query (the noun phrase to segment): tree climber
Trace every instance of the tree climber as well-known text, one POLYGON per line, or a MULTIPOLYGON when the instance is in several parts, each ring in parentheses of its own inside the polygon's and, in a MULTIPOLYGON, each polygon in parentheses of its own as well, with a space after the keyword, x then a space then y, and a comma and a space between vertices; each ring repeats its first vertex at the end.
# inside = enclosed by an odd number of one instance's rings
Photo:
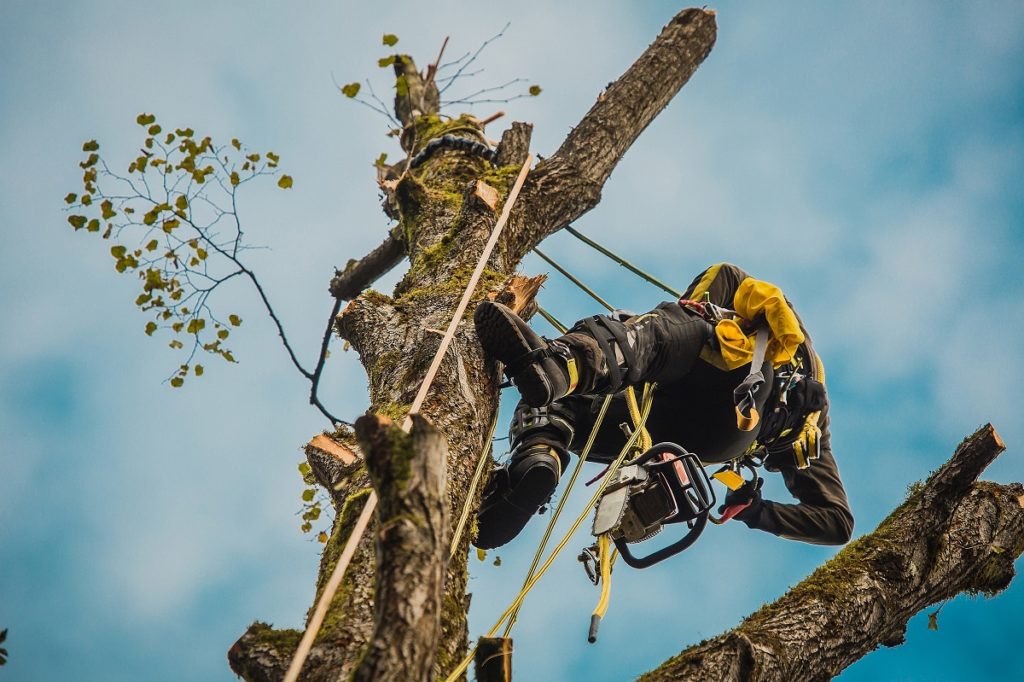
POLYGON ((578 322, 567 334, 551 341, 541 338, 507 307, 493 302, 481 302, 475 313, 476 332, 486 352, 501 362, 521 395, 510 429, 511 459, 491 475, 478 515, 477 547, 487 549, 507 544, 551 497, 572 451, 578 453, 585 444, 605 394, 616 394, 587 459, 604 463, 614 460, 627 438, 620 424, 630 422, 622 388, 644 382, 658 382, 658 390, 646 425, 654 441, 672 441, 697 455, 705 464, 729 462, 750 454, 761 459, 768 471, 780 472, 797 505, 762 500, 758 478, 727 494, 724 506, 748 526, 787 538, 817 544, 844 544, 851 536, 854 521, 830 446, 828 405, 823 368, 798 317, 777 286, 752 278, 735 265, 719 264, 708 268, 692 282, 679 302, 666 302, 642 315, 595 316, 578 322), (765 359, 758 376, 750 364, 759 351, 765 359), (750 415, 752 407, 759 414, 744 424, 737 414, 750 415))

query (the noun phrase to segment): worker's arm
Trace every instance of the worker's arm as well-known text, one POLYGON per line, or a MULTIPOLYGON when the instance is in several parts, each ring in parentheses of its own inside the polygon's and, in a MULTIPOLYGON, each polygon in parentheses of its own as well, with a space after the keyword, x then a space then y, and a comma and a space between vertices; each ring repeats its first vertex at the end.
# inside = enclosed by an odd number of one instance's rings
POLYGON ((718 306, 730 309, 734 308, 734 298, 737 290, 742 282, 750 276, 738 266, 727 263, 719 263, 708 268, 696 277, 686 289, 681 298, 700 301, 705 300, 705 293, 709 301, 718 306))
POLYGON ((846 495, 830 445, 829 422, 826 409, 821 426, 821 456, 805 469, 797 469, 794 465, 780 468, 787 488, 798 501, 797 505, 766 501, 759 505, 753 505, 735 517, 749 526, 787 538, 815 544, 830 545, 844 544, 851 538, 854 522, 846 495))

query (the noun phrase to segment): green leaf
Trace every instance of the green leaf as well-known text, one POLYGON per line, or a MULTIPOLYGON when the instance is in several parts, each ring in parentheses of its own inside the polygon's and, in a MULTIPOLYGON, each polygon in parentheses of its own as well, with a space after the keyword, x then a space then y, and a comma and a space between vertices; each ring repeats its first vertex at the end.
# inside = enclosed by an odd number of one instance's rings
POLYGON ((85 226, 87 220, 85 216, 79 215, 72 215, 68 217, 68 221, 73 227, 76 230, 80 229, 85 226))
POLYGON ((201 248, 197 248, 196 253, 197 253, 197 257, 200 261, 205 260, 208 256, 208 252, 201 248))
POLYGON ((317 539, 321 544, 326 544, 329 538, 328 537, 327 533, 324 531, 322 531, 318 534, 317 539))
POLYGON ((356 97, 359 92, 361 87, 358 82, 354 82, 343 86, 341 88, 342 93, 346 96, 350 98, 356 97))
POLYGON ((149 321, 145 328, 145 332, 147 336, 151 336, 157 330, 158 326, 155 322, 149 321))
POLYGON ((141 306, 146 304, 152 299, 152 295, 147 293, 141 293, 137 298, 135 302, 135 306, 141 306))
POLYGON ((241 318, 237 315, 231 314, 228 319, 232 326, 239 326, 242 322, 241 318))
POLYGON ((236 138, 232 138, 231 143, 232 146, 237 150, 241 150, 241 145, 240 141, 236 138))
POLYGON ((300 462, 298 465, 298 470, 302 476, 306 476, 307 474, 311 473, 311 467, 308 462, 300 462))
POLYGON ((404 97, 408 96, 409 92, 409 87, 404 75, 396 78, 395 88, 396 90, 396 95, 400 97, 404 97))
POLYGON ((309 488, 304 490, 301 497, 303 501, 308 502, 312 501, 315 495, 315 489, 309 488))
POLYGON ((282 175, 278 182, 278 186, 283 189, 290 189, 293 185, 293 180, 291 176, 287 175, 282 175))
POLYGON ((113 257, 119 259, 123 258, 127 252, 127 248, 123 245, 116 245, 110 248, 110 252, 113 257))
POLYGON ((87 223, 86 227, 87 231, 92 232, 98 232, 100 229, 100 222, 97 218, 93 218, 87 223))
POLYGON ((175 207, 180 210, 185 210, 188 206, 188 201, 185 195, 179 195, 175 201, 175 207))
POLYGON ((397 36, 393 34, 384 34, 382 37, 382 41, 383 45, 391 47, 395 45, 399 40, 397 36))
POLYGON ((202 376, 204 373, 204 366, 198 364, 194 366, 194 372, 196 376, 202 376))
POLYGON ((222 329, 217 332, 217 337, 222 340, 227 339, 230 333, 227 329, 222 329))
POLYGON ((82 151, 85 152, 93 152, 98 151, 99 145, 96 140, 89 140, 83 144, 82 151))
POLYGON ((153 239, 147 243, 145 247, 147 251, 153 251, 157 249, 159 245, 157 239, 153 239))
POLYGON ((176 132, 178 136, 187 138, 192 137, 194 133, 193 129, 189 128, 184 129, 176 129, 175 133, 176 132))
POLYGON ((180 225, 180 221, 176 218, 172 218, 164 221, 162 227, 163 231, 169 234, 180 225))
POLYGON ((538 96, 542 91, 541 87, 537 85, 531 85, 528 90, 529 96, 538 96))
POLYGON ((86 206, 90 206, 92 203, 92 198, 90 194, 84 194, 81 198, 81 203, 86 206))
POLYGON ((156 119, 154 115, 142 113, 137 118, 137 123, 141 126, 147 126, 155 122, 156 119))
POLYGON ((173 349, 179 349, 183 348, 183 344, 180 340, 174 339, 169 343, 169 347, 173 349))
POLYGON ((384 68, 391 65, 395 63, 396 59, 395 55, 391 55, 386 57, 378 59, 378 67, 384 68))
POLYGON ((205 326, 205 320, 199 318, 195 318, 190 320, 186 331, 191 334, 198 334, 205 326))
POLYGON ((310 532, 312 529, 312 525, 311 523, 307 521, 300 526, 300 530, 305 533, 310 532))
POLYGON ((232 171, 230 175, 230 184, 233 186, 237 186, 240 182, 240 178, 237 172, 232 171))
POLYGON ((76 201, 77 197, 78 196, 74 193, 69 193, 64 199, 66 204, 72 204, 76 201))
POLYGON ((387 157, 387 153, 382 153, 374 162, 373 166, 380 168, 384 166, 386 162, 387 157))
POLYGON ((116 211, 112 207, 112 202, 108 199, 106 199, 101 202, 101 211, 103 220, 108 220, 116 215, 116 211))
POLYGON ((170 380, 171 386, 177 388, 182 386, 185 380, 181 377, 175 377, 170 380))

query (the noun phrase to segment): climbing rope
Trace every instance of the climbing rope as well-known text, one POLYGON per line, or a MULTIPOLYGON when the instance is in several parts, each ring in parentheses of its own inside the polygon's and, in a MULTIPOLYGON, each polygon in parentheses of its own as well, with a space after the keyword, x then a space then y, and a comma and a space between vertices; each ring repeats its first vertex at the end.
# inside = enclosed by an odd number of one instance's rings
POLYGON ((477 462, 473 476, 471 480, 462 511, 450 544, 449 560, 454 558, 469 517, 477 488, 481 479, 484 468, 491 451, 498 418, 498 411, 496 410, 491 422, 483 449, 477 462))
POLYGON ((605 247, 599 244, 570 226, 566 226, 565 230, 578 239, 632 272, 650 283, 660 288, 677 299, 681 298, 682 293, 666 284, 632 264, 605 247))
MULTIPOLYGON (((642 407, 640 411, 640 419, 617 457, 609 468, 608 474, 600 484, 580 514, 558 544, 532 577, 528 580, 509 606, 485 636, 490 638, 520 606, 527 595, 548 570, 556 558, 569 542, 600 498, 608 484, 614 479, 614 475, 626 458, 629 453, 638 450, 637 444, 644 429, 652 405, 655 385, 647 384, 644 390, 642 407)), ((454 682, 467 668, 472 661, 477 647, 473 646, 468 654, 445 680, 445 682, 454 682)))
MULTIPOLYGON (((545 549, 564 507, 575 484, 578 479, 611 403, 614 395, 608 394, 603 402, 584 448, 579 454, 577 462, 569 481, 548 523, 547 527, 524 580, 523 587, 527 585, 533 577, 545 549)), ((519 608, 517 607, 509 618, 502 636, 508 638, 518 616, 519 608)))
MULTIPOLYGON (((412 427, 412 415, 419 412, 444 357, 453 339, 474 292, 524 183, 533 159, 532 154, 528 154, 467 285, 462 297, 402 426, 407 433, 412 427)), ((369 522, 369 518, 377 503, 376 491, 370 491, 356 526, 350 535, 299 644, 283 682, 296 682, 325 616, 328 608, 369 522)))

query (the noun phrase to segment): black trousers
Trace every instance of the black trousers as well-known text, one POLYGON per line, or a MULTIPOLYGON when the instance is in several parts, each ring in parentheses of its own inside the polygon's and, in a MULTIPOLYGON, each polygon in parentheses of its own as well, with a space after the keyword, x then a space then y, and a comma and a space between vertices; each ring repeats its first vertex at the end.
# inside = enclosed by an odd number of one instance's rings
MULTIPOLYGON (((568 344, 580 363, 581 384, 592 390, 587 394, 567 396, 538 411, 521 402, 517 407, 510 435, 516 452, 534 444, 545 443, 562 452, 570 451, 578 454, 585 446, 607 392, 601 390, 609 361, 624 361, 630 354, 639 377, 636 387, 639 401, 643 382, 657 382, 658 386, 647 425, 654 442, 671 441, 694 453, 705 463, 724 462, 741 455, 757 436, 757 429, 743 433, 736 426, 733 390, 749 373, 749 364, 732 371, 723 371, 700 359, 700 353, 714 333, 706 321, 672 302, 665 302, 648 313, 631 317, 623 323, 632 351, 614 359, 605 358, 583 324, 578 324, 560 340, 568 344), (552 420, 568 423, 573 429, 572 438, 566 431, 549 424, 552 420)), ((591 461, 608 462, 616 458, 628 438, 624 426, 632 427, 624 392, 615 393, 588 457, 591 461)), ((761 369, 770 387, 772 379, 771 363, 761 369)), ((757 408, 762 412, 769 392, 761 391, 757 408)))

